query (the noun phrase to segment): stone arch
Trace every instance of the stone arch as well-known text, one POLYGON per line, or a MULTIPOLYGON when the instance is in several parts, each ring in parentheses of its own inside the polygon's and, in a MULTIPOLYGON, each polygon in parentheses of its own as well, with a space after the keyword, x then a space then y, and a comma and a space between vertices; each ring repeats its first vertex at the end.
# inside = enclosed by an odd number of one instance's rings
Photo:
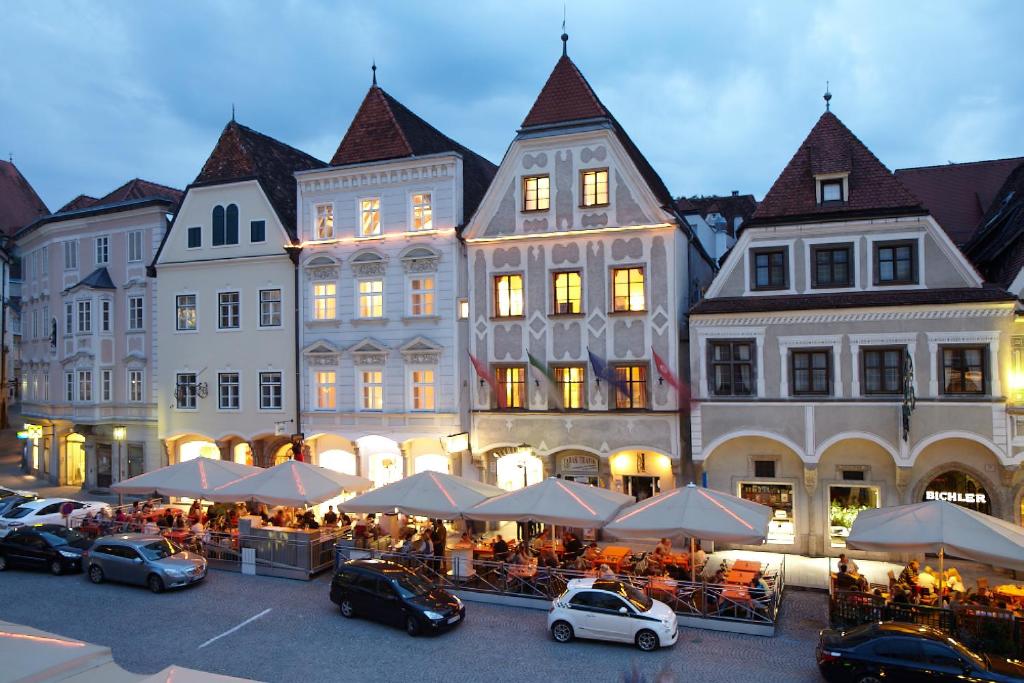
POLYGON ((934 466, 916 478, 911 494, 913 498, 908 502, 913 503, 921 502, 926 486, 940 475, 952 471, 962 471, 982 483, 989 496, 992 516, 996 517, 1005 518, 1005 497, 999 484, 990 477, 975 467, 959 462, 950 462, 934 466))
POLYGON ((838 443, 848 440, 862 440, 872 442, 887 452, 892 458, 894 463, 899 465, 899 457, 898 450, 887 441, 875 434, 859 431, 850 431, 834 435, 821 443, 817 448, 814 458, 814 462, 819 462, 827 450, 838 443))
POLYGON ((981 445, 988 449, 1001 464, 1003 458, 1003 454, 1000 448, 991 441, 973 432, 959 431, 949 431, 934 434, 922 440, 916 444, 910 455, 910 460, 908 464, 912 465, 916 463, 919 455, 928 447, 938 442, 949 439, 962 439, 972 441, 981 445))
POLYGON ((747 437, 761 438, 777 442, 792 451, 804 463, 812 463, 813 459, 806 455, 801 447, 788 438, 776 433, 758 430, 740 430, 731 432, 716 439, 702 449, 700 461, 707 460, 716 450, 729 441, 747 437))

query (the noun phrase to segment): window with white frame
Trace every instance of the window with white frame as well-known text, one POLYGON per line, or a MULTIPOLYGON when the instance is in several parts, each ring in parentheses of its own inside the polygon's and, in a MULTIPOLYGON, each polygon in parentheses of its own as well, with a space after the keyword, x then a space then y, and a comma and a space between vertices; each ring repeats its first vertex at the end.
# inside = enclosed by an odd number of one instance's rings
POLYGON ((380 198, 367 198, 360 200, 360 236, 364 237, 380 235, 381 231, 380 208, 380 198))
POLYGON ((77 331, 80 333, 91 333, 91 301, 87 300, 77 301, 78 324, 77 331))
POLYGON ((92 401, 92 372, 89 370, 79 370, 77 374, 78 394, 78 401, 83 402, 88 402, 92 401))
POLYGON ((143 261, 142 242, 143 244, 143 231, 138 230, 128 232, 128 252, 127 259, 129 263, 143 261))
POLYGON ((435 394, 434 371, 430 369, 411 370, 412 410, 417 411, 433 411, 435 408, 435 394))
POLYGON ((143 399, 143 371, 139 369, 130 369, 127 373, 127 378, 128 400, 131 402, 141 402, 143 399))
POLYGON ((196 409, 198 390, 196 373, 176 373, 176 408, 182 410, 191 410, 196 409))
POLYGON ((409 314, 412 316, 429 316, 434 315, 435 309, 434 303, 435 291, 435 280, 433 276, 428 275, 415 277, 410 279, 409 284, 410 299, 409 302, 409 314))
POLYGON ((314 230, 315 240, 334 239, 334 227, 333 204, 320 204, 315 206, 315 221, 314 230))
POLYGON ((421 192, 423 193, 414 193, 411 198, 412 206, 412 230, 416 231, 433 229, 431 198, 431 193, 421 192))
POLYGON ((100 401, 107 402, 112 401, 112 379, 113 371, 110 369, 102 369, 101 374, 100 401))
POLYGON ((384 283, 382 279, 360 280, 358 286, 359 297, 358 306, 359 318, 379 318, 383 317, 383 303, 384 299, 383 290, 384 283))
POLYGON ((239 373, 235 372, 218 373, 218 408, 221 410, 238 410, 240 407, 240 380, 239 373))
POLYGON ((320 282, 313 284, 313 318, 317 320, 332 320, 336 318, 336 285, 332 282, 320 282))
POLYGON ((218 320, 218 329, 239 329, 240 325, 240 296, 239 292, 220 292, 218 295, 218 305, 219 309, 218 320))
POLYGON ((108 299, 102 299, 100 302, 101 306, 100 311, 101 315, 100 324, 100 332, 110 332, 111 328, 111 310, 112 302, 108 299))
POLYGON ((141 296, 132 296, 128 298, 128 328, 131 330, 142 330, 144 326, 144 298, 141 296))
POLYGON ((103 265, 108 263, 109 259, 109 236, 97 236, 95 239, 95 261, 97 265, 103 265))
POLYGON ((383 410, 383 372, 380 370, 364 370, 360 372, 361 396, 361 409, 365 411, 379 411, 383 410))
POLYGON ((69 336, 73 334, 74 328, 74 305, 70 302, 65 302, 65 335, 69 336))
POLYGON ((78 240, 68 240, 63 243, 64 259, 64 266, 65 270, 74 270, 78 268, 78 240))
POLYGON ((196 298, 195 294, 176 295, 176 329, 180 331, 197 330, 197 319, 196 298))
POLYGON ((259 291, 260 301, 260 327, 279 327, 282 323, 281 312, 282 314, 281 289, 268 289, 259 291))
POLYGON ((317 371, 315 374, 316 398, 316 403, 317 409, 324 410, 333 410, 336 406, 336 373, 333 371, 317 371))
POLYGON ((74 399, 74 374, 70 372, 66 372, 64 375, 65 385, 65 400, 71 403, 74 399))
POLYGON ((283 389, 281 372, 259 372, 260 388, 260 408, 263 410, 280 410, 282 406, 283 389))
POLYGON ((48 273, 48 245, 41 247, 41 275, 46 276, 48 273))

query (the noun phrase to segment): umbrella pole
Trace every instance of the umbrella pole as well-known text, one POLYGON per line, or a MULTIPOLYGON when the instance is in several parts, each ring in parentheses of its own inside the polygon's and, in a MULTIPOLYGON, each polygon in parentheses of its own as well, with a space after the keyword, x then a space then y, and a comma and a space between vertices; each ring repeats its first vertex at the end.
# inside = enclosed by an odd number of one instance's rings
POLYGON ((695 583, 695 546, 694 539, 691 535, 690 540, 690 554, 691 576, 691 583, 695 583))
POLYGON ((944 547, 940 546, 939 555, 940 570, 939 581, 939 592, 940 602, 942 598, 944 585, 944 547))

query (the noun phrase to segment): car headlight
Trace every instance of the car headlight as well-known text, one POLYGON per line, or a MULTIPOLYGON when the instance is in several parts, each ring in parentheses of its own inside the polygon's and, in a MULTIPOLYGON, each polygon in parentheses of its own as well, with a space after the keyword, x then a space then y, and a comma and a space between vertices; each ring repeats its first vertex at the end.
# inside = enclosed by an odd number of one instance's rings
POLYGON ((463 603, 459 597, 457 596, 453 596, 455 603, 460 607, 462 607, 463 603))
POLYGON ((425 617, 431 620, 442 620, 446 617, 440 613, 433 611, 428 610, 423 613, 425 617))
POLYGON ((81 556, 77 553, 63 550, 58 550, 60 555, 66 558, 78 558, 81 556))

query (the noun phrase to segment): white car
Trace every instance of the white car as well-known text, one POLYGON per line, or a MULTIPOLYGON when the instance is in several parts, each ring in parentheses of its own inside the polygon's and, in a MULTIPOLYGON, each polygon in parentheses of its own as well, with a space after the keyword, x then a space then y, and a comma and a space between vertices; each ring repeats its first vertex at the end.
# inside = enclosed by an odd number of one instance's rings
POLYGON ((65 519, 60 510, 65 503, 71 503, 73 510, 69 516, 72 522, 72 526, 77 526, 85 515, 90 512, 96 514, 102 509, 110 510, 110 505, 100 502, 84 502, 61 498, 45 498, 25 502, 3 513, 0 517, 0 538, 5 537, 13 528, 37 524, 65 524, 65 519))
POLYGON ((570 580, 566 591, 553 601, 547 623, 554 639, 562 643, 581 638, 633 643, 644 652, 675 644, 678 637, 678 623, 676 615, 666 604, 652 599, 632 585, 616 580, 587 578, 570 580))

